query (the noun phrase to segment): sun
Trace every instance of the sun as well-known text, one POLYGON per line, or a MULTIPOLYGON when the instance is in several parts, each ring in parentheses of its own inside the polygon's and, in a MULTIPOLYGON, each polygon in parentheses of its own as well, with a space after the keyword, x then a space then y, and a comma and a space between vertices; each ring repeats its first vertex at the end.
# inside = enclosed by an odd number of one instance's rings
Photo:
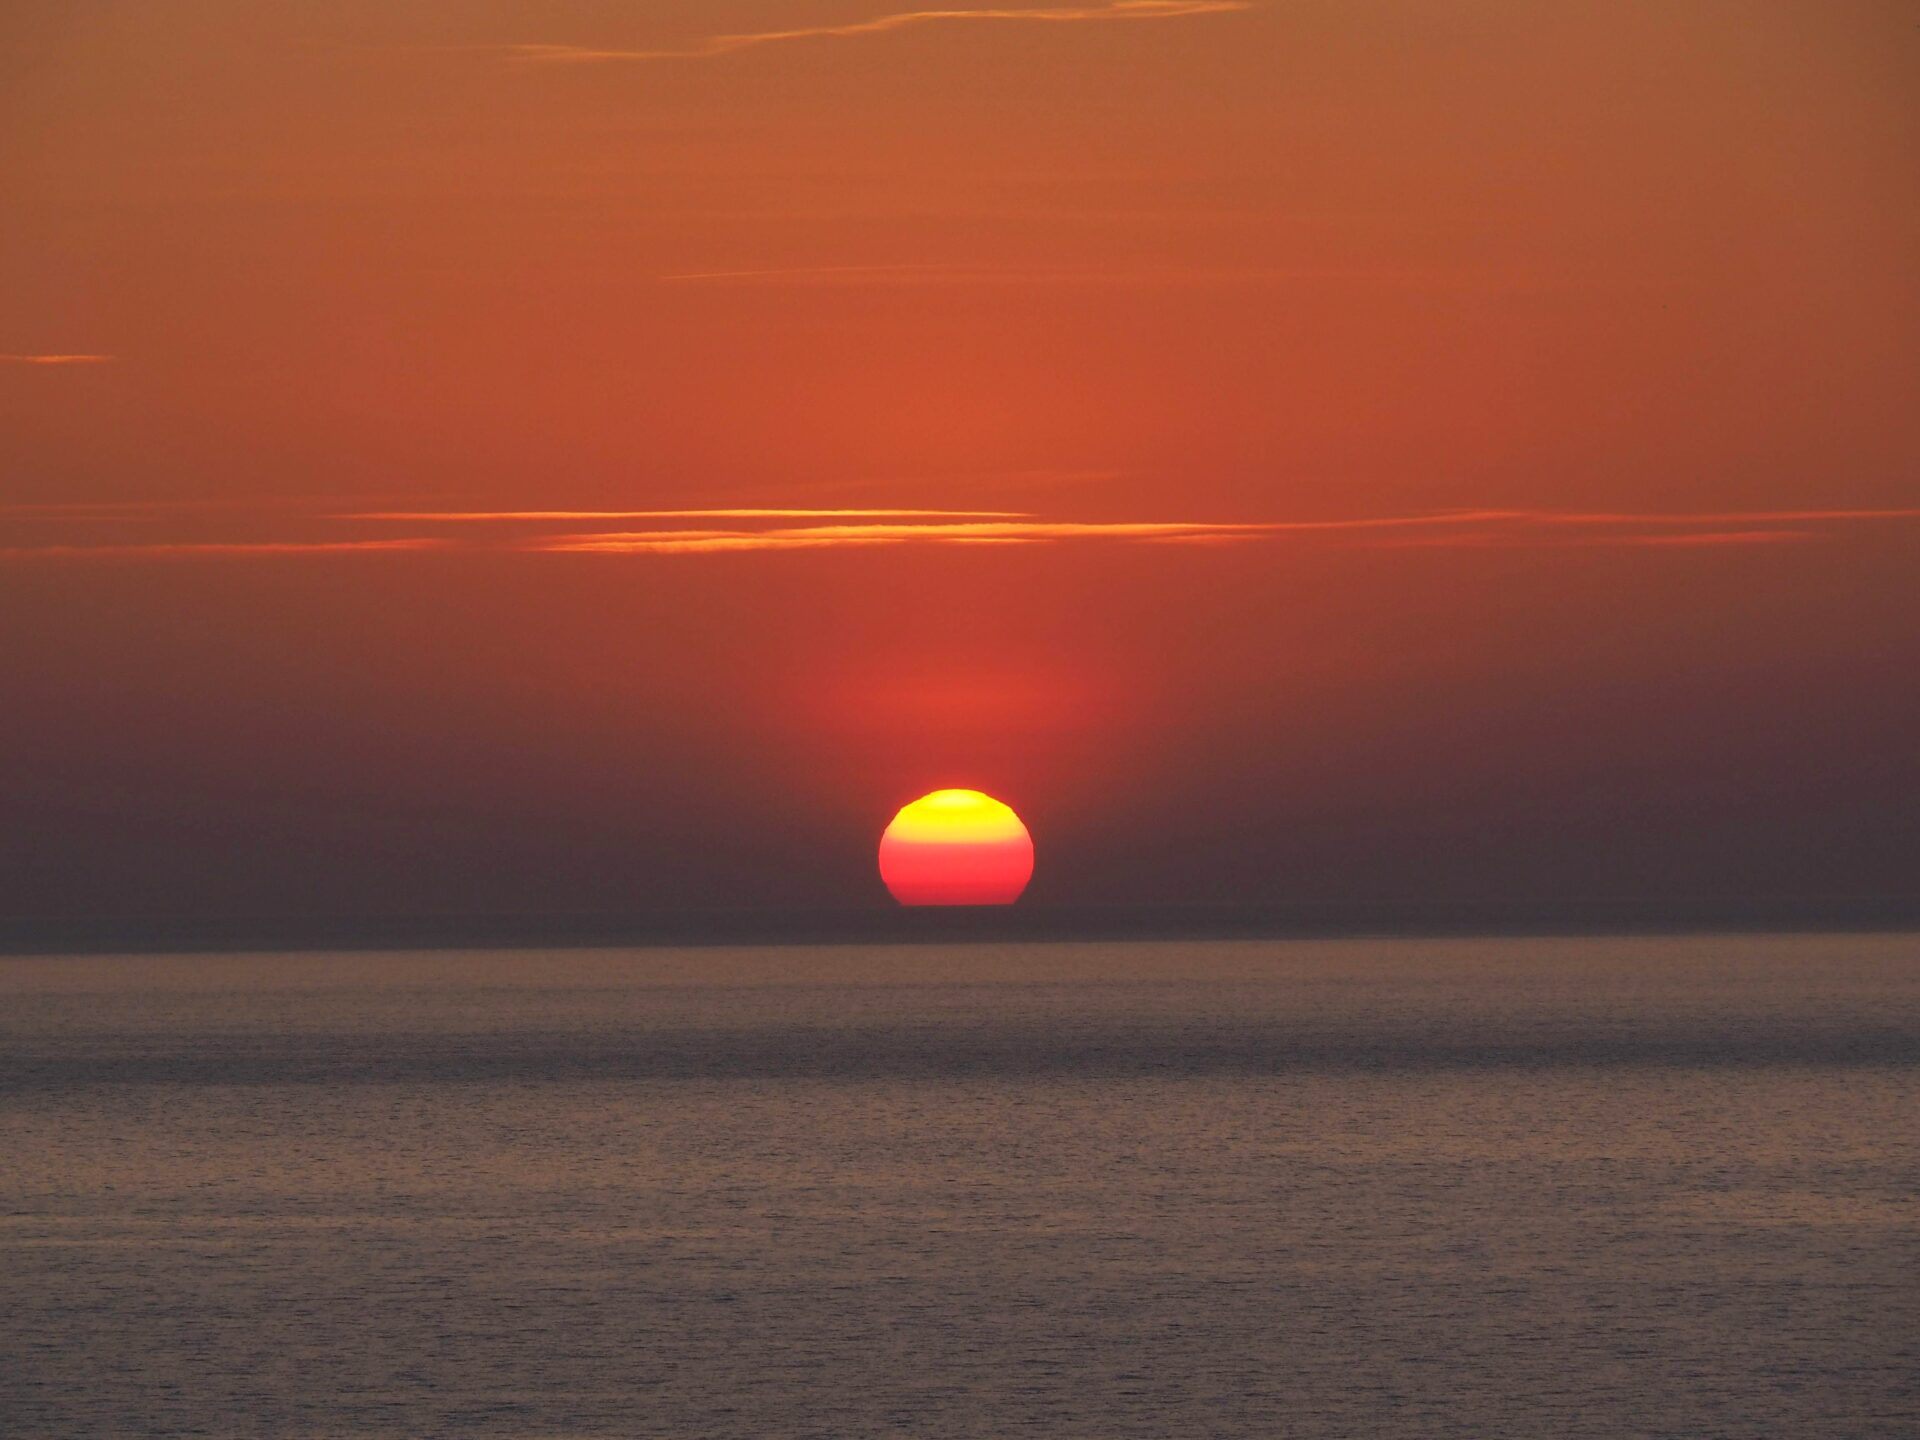
POLYGON ((1009 806, 974 789, 939 789, 901 808, 881 836, 878 867, 883 881, 896 901, 907 906, 954 905, 1004 905, 1014 903, 1025 889, 1033 871, 1033 844, 1026 826, 1009 806))

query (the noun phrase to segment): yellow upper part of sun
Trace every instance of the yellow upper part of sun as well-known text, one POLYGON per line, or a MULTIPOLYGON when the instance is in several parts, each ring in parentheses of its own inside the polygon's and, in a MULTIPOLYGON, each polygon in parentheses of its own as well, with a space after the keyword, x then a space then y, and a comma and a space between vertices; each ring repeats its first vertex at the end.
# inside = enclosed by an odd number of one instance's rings
POLYGON ((898 842, 921 844, 991 844, 1026 839, 1028 831, 1016 813, 1008 805, 972 789, 941 789, 919 798, 901 809, 888 827, 888 836, 898 842))

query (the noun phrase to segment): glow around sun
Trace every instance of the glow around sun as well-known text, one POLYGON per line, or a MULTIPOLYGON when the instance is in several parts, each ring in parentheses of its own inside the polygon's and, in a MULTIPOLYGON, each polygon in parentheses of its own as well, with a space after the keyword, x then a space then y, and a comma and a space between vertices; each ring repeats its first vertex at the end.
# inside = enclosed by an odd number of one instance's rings
POLYGON ((1031 836, 1018 815, 1005 803, 972 789, 941 789, 926 795, 901 808, 883 833, 879 849, 880 875, 893 897, 902 905, 1006 905, 1018 900, 1033 872, 1034 852, 1031 836))

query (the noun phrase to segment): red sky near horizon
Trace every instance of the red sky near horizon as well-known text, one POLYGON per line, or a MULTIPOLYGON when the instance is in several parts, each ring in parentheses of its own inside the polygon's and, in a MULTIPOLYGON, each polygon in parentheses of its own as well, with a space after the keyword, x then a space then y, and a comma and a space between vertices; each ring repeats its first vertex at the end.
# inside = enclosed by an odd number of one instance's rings
POLYGON ((902 802, 950 785, 1001 795, 1032 827, 1040 862, 1027 903, 1920 894, 1920 35, 1909 4, 1170 0, 913 8, 884 0, 90 5, 28 2, 0 17, 0 554, 0 914, 591 910, 720 905, 884 904, 872 846, 902 802))

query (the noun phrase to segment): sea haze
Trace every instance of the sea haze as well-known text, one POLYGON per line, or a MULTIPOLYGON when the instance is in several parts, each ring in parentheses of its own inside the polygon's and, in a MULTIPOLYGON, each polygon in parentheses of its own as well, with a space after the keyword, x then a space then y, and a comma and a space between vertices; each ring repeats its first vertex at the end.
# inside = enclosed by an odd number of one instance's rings
POLYGON ((1541 1436, 1910 1436, 1920 1413, 1920 936, 1880 936, 885 946, 0 959, 0 1432, 25 1436, 1541 1436))

